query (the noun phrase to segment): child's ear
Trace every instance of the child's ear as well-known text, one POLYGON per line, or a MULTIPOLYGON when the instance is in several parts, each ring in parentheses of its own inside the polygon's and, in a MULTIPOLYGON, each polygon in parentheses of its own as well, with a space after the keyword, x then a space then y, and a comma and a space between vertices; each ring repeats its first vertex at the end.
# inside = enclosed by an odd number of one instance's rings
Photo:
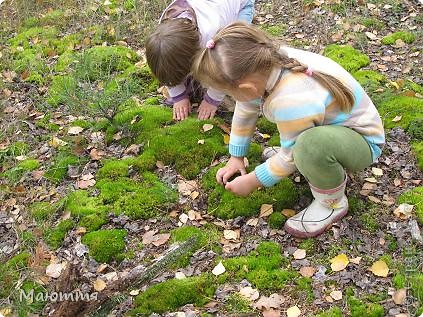
POLYGON ((241 83, 238 85, 239 89, 250 92, 251 93, 255 95, 259 93, 258 92, 257 86, 250 82, 243 82, 245 83, 241 83))

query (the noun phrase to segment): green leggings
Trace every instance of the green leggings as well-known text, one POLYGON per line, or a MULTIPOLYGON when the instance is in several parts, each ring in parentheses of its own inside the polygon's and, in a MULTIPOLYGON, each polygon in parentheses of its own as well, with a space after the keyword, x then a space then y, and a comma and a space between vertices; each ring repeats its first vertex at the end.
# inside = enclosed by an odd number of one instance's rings
POLYGON ((345 174, 344 169, 353 172, 362 170, 372 164, 372 156, 370 147, 364 138, 358 133, 346 127, 329 125, 327 126, 321 126, 309 129, 299 135, 293 149, 293 155, 295 164, 297 168, 301 173, 313 186, 323 189, 330 189, 335 188, 344 181, 345 174))

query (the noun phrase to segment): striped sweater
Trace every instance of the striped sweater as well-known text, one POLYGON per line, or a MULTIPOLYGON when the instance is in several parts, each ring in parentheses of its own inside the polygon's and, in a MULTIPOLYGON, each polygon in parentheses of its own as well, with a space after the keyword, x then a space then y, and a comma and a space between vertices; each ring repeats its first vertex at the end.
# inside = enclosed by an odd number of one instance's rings
POLYGON ((358 82, 344 69, 340 65, 326 57, 314 53, 286 47, 282 47, 289 57, 294 58, 307 65, 313 70, 317 70, 331 75, 337 78, 351 89, 355 98, 355 102, 349 114, 341 111, 328 90, 323 87, 314 79, 303 73, 285 71, 281 74, 281 68, 273 69, 266 85, 266 91, 272 91, 269 97, 264 101, 237 102, 232 122, 229 151, 232 156, 242 157, 247 155, 250 142, 256 128, 256 123, 261 111, 268 120, 277 124, 280 135, 281 150, 255 169, 258 180, 266 187, 276 184, 280 179, 289 175, 296 170, 292 153, 297 137, 304 131, 315 126, 330 125, 340 125, 350 128, 359 133, 366 139, 372 152, 373 162, 381 155, 381 146, 385 141, 383 123, 373 103, 358 82))

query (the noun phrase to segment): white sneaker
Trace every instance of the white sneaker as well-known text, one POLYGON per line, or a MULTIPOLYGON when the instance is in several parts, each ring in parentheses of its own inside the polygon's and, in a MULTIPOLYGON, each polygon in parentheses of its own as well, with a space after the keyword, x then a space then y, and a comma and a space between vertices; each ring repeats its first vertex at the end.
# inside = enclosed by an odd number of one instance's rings
POLYGON ((315 199, 309 206, 294 216, 287 220, 284 226, 285 231, 298 238, 306 238, 318 236, 322 233, 332 224, 343 218, 348 213, 348 200, 345 194, 345 190, 347 178, 346 176, 344 182, 336 188, 327 190, 319 189, 309 184, 313 195, 315 199))

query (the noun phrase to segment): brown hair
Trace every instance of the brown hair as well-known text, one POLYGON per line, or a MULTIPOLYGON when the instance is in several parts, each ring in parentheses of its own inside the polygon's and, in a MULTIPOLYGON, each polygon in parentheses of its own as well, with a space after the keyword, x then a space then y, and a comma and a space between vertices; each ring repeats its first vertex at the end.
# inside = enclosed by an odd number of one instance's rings
MULTIPOLYGON (((214 37, 215 46, 211 49, 204 49, 198 53, 193 64, 192 70, 194 77, 207 86, 214 86, 221 89, 225 87, 233 89, 238 86, 237 82, 246 76, 258 72, 267 71, 276 66, 295 72, 305 72, 309 67, 293 58, 289 58, 286 54, 282 52, 264 32, 252 26, 239 22, 235 22, 220 30, 214 37)), ((352 109, 354 102, 354 97, 350 89, 343 84, 340 80, 330 75, 317 71, 313 71, 311 76, 330 92, 343 112, 348 112, 352 109)))
POLYGON ((151 35, 146 39, 146 54, 147 62, 153 73, 163 84, 170 86, 174 86, 181 83, 189 73, 195 54, 200 49, 199 38, 199 33, 196 26, 189 19, 168 19, 161 23, 151 35))

